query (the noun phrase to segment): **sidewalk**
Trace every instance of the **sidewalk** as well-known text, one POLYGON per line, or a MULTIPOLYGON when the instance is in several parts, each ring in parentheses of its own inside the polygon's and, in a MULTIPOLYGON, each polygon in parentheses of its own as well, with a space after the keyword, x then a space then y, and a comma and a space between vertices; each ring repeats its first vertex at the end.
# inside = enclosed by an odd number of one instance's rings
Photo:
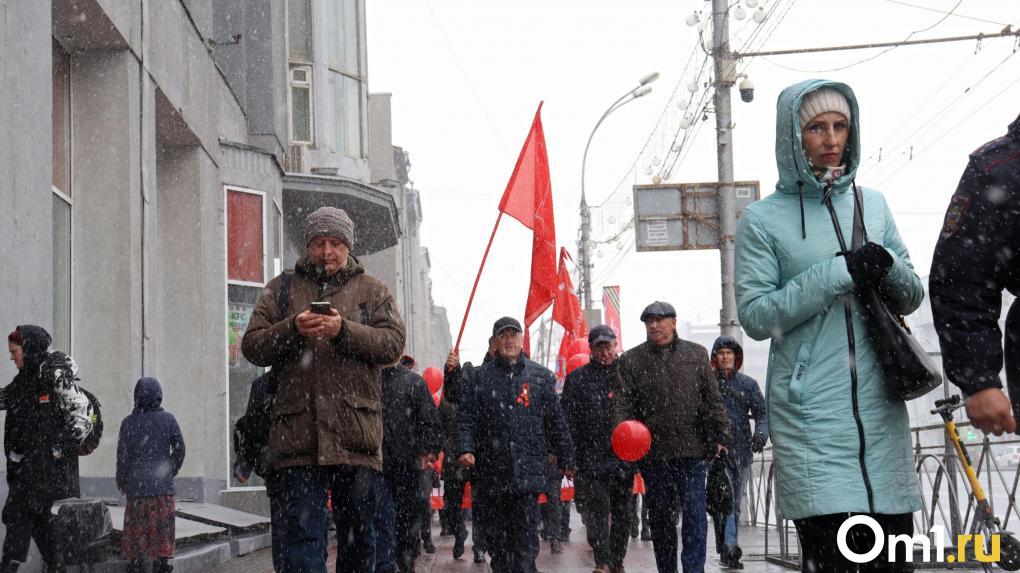
MULTIPOLYGON (((543 542, 538 561, 538 570, 547 573, 590 573, 594 565, 591 551, 585 539, 584 529, 576 512, 571 512, 571 523, 573 532, 569 541, 563 544, 563 553, 555 555, 550 553, 548 542, 543 542)), ((438 537, 439 525, 433 520, 433 539, 438 551, 432 555, 423 554, 416 562, 416 572, 421 573, 489 573, 489 565, 473 564, 470 539, 465 554, 458 561, 452 558, 453 537, 438 537)), ((741 545, 744 551, 743 561, 746 573, 777 573, 791 571, 783 567, 764 562, 765 530, 759 527, 742 527, 740 533, 741 545)), ((269 573, 273 572, 270 551, 266 549, 231 561, 216 569, 211 573, 269 573)), ((628 573, 652 573, 656 572, 651 541, 631 540, 625 564, 628 573)), ((731 569, 720 568, 714 546, 711 522, 709 528, 709 546, 705 572, 736 571, 731 569)), ((769 547, 774 551, 778 546, 776 535, 772 530, 769 547)), ((335 570, 334 547, 331 551, 331 560, 327 570, 331 573, 335 570)))

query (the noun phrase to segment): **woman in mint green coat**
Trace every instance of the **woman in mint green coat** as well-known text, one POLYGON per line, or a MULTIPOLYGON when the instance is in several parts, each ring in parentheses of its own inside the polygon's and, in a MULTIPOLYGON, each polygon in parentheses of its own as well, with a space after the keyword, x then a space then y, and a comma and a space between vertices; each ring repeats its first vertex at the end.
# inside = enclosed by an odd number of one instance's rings
MULTIPOLYGON (((803 571, 857 571, 857 565, 845 559, 837 549, 837 530, 849 514, 870 514, 885 530, 884 535, 913 533, 912 512, 922 508, 912 458, 908 413, 904 403, 887 391, 851 287, 856 283, 879 286, 891 310, 906 316, 922 302, 923 288, 882 194, 855 184, 861 154, 858 104, 848 85, 823 80, 807 80, 784 89, 777 105, 776 149, 779 178, 775 193, 749 206, 739 221, 736 239, 736 295, 740 322, 752 339, 772 341, 766 396, 777 473, 780 514, 796 523, 801 543, 803 571), (855 186, 861 195, 868 243, 843 257, 824 198, 828 195, 849 247, 851 239, 855 186), (849 343, 844 300, 852 300, 854 344, 849 343)), ((885 550, 872 563, 860 566, 860 571, 912 571, 907 563, 888 563, 885 550)), ((862 527, 852 529, 848 545, 863 554, 874 545, 862 527)))

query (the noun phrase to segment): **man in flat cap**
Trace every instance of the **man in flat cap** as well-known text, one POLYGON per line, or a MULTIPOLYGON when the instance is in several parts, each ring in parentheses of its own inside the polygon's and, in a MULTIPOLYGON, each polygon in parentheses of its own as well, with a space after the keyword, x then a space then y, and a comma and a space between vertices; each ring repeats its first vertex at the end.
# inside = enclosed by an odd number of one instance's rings
POLYGON ((241 344, 244 356, 256 366, 271 366, 276 375, 270 445, 275 461, 281 514, 272 527, 283 529, 279 561, 281 571, 324 571, 327 491, 332 491, 333 517, 337 531, 337 572, 373 572, 375 564, 373 519, 376 511, 373 484, 382 468, 381 369, 402 357, 406 330, 385 284, 367 274, 351 251, 355 244, 354 224, 343 210, 324 206, 307 216, 304 237, 308 253, 289 271, 268 282, 255 309, 241 344), (279 316, 279 296, 287 296, 289 316, 279 316))
POLYGON ((475 468, 473 486, 477 492, 487 548, 492 557, 491 564, 493 573, 536 573, 535 560, 539 550, 537 496, 545 489, 548 455, 554 453, 564 474, 573 477, 574 467, 574 448, 554 389, 555 379, 552 372, 527 358, 522 351, 523 338, 520 323, 511 317, 503 317, 495 322, 492 334, 497 337, 495 358, 474 369, 472 386, 465 388, 458 411, 458 461, 461 465, 475 468))
POLYGON ((680 559, 684 573, 702 573, 706 558, 707 521, 705 492, 707 458, 725 453, 729 440, 729 424, 707 350, 702 346, 679 338, 676 332, 676 311, 669 303, 656 301, 645 308, 640 318, 645 323, 647 338, 644 343, 624 353, 619 360, 619 376, 614 386, 614 425, 626 420, 637 420, 646 425, 652 435, 651 449, 639 464, 646 485, 654 553, 659 573, 676 573, 678 544, 674 515, 682 514, 682 551, 680 559))

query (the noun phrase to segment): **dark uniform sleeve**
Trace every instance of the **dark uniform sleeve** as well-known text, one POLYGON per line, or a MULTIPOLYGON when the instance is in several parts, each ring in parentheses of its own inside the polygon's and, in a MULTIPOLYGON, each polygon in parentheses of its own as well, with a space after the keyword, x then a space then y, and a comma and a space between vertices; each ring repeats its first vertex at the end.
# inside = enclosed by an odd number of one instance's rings
POLYGON ((571 435, 572 441, 576 443, 575 436, 579 435, 578 432, 578 419, 576 410, 577 406, 576 401, 577 370, 567 375, 565 380, 562 394, 560 400, 560 406, 566 422, 567 428, 571 435))
POLYGON ((1016 231, 1003 226, 1010 209, 990 201, 999 193, 1012 193, 1011 201, 1015 210, 1017 189, 1002 189, 1003 182, 996 181, 986 170, 980 149, 972 157, 961 179, 947 211, 942 232, 934 253, 929 285, 935 326, 941 346, 945 373, 967 396, 984 389, 1002 387, 999 373, 1003 363, 1002 336, 998 323, 1001 311, 1002 293, 1009 271, 1007 263, 1016 264, 1015 259, 1005 255, 1007 237, 1016 231))

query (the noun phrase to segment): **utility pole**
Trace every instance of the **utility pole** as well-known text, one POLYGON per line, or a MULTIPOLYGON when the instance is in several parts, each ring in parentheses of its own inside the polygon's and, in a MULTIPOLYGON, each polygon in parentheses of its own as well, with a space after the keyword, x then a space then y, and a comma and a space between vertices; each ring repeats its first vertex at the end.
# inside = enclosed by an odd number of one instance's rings
POLYGON ((712 0, 714 80, 714 102, 717 142, 717 163, 719 187, 719 244, 721 259, 722 306, 720 313, 720 331, 722 335, 732 336, 742 343, 742 332, 737 317, 735 297, 734 249, 736 225, 735 198, 733 167, 731 102, 731 88, 735 80, 735 63, 729 51, 728 0, 712 0))
POLYGON ((578 253, 578 264, 580 273, 579 288, 582 308, 587 311, 592 310, 591 287, 591 272, 592 264, 590 259, 591 241, 591 213, 583 189, 580 207, 581 229, 578 253))

